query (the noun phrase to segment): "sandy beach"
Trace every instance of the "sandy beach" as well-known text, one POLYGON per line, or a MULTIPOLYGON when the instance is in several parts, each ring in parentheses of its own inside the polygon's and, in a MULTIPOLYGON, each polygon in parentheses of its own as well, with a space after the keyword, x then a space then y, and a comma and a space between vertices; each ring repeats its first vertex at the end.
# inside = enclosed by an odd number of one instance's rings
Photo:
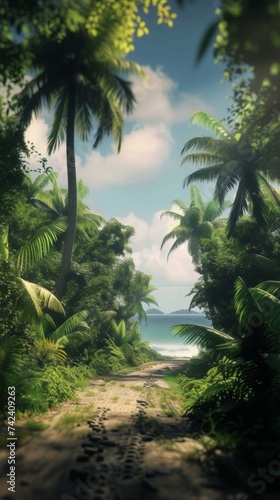
POLYGON ((38 432, 31 431, 18 445, 16 451, 16 493, 8 492, 7 487, 7 454, 5 449, 1 449, 0 462, 3 473, 0 488, 0 499, 5 500, 17 499, 42 500, 136 500, 140 499, 177 500, 235 500, 237 492, 224 483, 215 467, 205 459, 205 450, 199 442, 188 435, 185 422, 181 417, 182 409, 163 377, 186 363, 186 359, 174 359, 147 366, 128 374, 108 376, 92 380, 90 386, 77 394, 77 401, 66 403, 44 415, 40 420, 48 426, 45 430, 38 432), (75 415, 74 423, 70 426, 71 416, 75 415))

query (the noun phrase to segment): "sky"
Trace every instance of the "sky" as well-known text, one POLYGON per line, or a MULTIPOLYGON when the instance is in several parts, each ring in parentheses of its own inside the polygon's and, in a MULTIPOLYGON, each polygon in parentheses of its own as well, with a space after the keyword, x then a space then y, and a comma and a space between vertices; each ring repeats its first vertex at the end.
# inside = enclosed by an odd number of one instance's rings
MULTIPOLYGON (((183 188, 183 179, 195 169, 189 164, 181 165, 181 151, 186 141, 197 135, 208 134, 204 129, 190 124, 190 116, 197 110, 207 111, 219 119, 226 118, 229 103, 230 88, 228 83, 221 83, 223 75, 223 65, 214 63, 211 48, 199 64, 195 64, 196 53, 203 33, 215 18, 215 9, 218 5, 218 0, 195 0, 180 8, 175 2, 171 3, 178 15, 173 28, 163 25, 157 26, 155 13, 150 13, 147 21, 150 31, 150 35, 135 40, 135 51, 130 53, 128 57, 144 67, 148 76, 146 83, 137 77, 130 77, 137 102, 133 114, 125 117, 125 131, 121 151, 118 155, 110 139, 106 139, 97 150, 92 150, 92 142, 84 143, 76 142, 77 178, 83 180, 91 192, 85 200, 90 209, 102 214, 106 220, 114 218, 124 224, 134 226, 135 234, 131 241, 136 268, 152 276, 152 283, 157 289, 153 294, 158 303, 159 309, 167 313, 182 308, 188 308, 191 298, 188 294, 199 277, 195 270, 185 244, 166 257, 173 241, 160 250, 162 239, 175 225, 169 217, 160 218, 161 214, 172 207, 172 201, 178 199, 189 203, 188 190, 183 188)), ((26 138, 32 142, 40 153, 47 157, 46 147, 50 121, 50 113, 44 110, 39 117, 33 120, 26 132, 26 138)), ((48 163, 59 173, 60 185, 66 186, 65 144, 49 157, 48 163)), ((205 201, 211 199, 213 187, 206 184, 198 184, 205 201)))

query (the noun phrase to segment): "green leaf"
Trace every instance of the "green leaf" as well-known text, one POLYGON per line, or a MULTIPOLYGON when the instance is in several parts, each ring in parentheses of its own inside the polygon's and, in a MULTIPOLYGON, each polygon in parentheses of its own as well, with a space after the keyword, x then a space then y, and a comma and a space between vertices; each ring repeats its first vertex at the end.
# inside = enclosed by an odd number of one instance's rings
POLYGON ((200 346, 198 347, 209 349, 218 348, 224 344, 227 341, 235 342, 234 341, 233 337, 225 333, 215 329, 200 325, 190 324, 179 324, 171 327, 171 331, 177 336, 181 337, 186 344, 192 344, 200 346))
POLYGON ((61 303, 51 292, 37 284, 32 283, 25 280, 19 277, 18 279, 22 286, 22 294, 18 302, 18 308, 20 309, 25 320, 37 325, 41 323, 41 318, 44 314, 45 309, 59 313, 65 316, 65 312, 63 307, 61 303))
POLYGON ((211 24, 210 24, 203 36, 200 42, 197 53, 196 58, 196 64, 200 61, 205 54, 211 43, 212 39, 213 39, 218 28, 218 21, 215 21, 211 24))

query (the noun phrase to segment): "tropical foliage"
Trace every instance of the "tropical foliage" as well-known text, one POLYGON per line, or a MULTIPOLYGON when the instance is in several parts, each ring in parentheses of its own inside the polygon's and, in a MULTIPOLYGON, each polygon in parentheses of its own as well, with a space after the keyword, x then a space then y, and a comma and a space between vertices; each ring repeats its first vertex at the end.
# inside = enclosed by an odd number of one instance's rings
MULTIPOLYGON (((205 382, 187 404, 188 414, 197 421, 205 422, 209 417, 216 418, 221 428, 231 422, 233 432, 239 431, 239 438, 245 448, 246 439, 251 439, 247 446, 247 453, 258 432, 255 418, 258 413, 258 425, 270 422, 271 428, 265 435, 270 437, 270 444, 277 427, 277 409, 279 405, 280 362, 279 321, 279 298, 280 282, 274 281, 267 281, 248 289, 244 282, 239 277, 235 284, 235 292, 234 303, 238 319, 238 323, 233 333, 229 334, 211 328, 190 324, 173 326, 174 333, 183 338, 186 343, 196 343, 200 348, 216 352, 216 359, 204 378, 205 382)), ((188 385, 187 379, 182 378, 184 384, 188 385)), ((254 448, 257 457, 258 448, 254 448)))
MULTIPOLYGON (((40 174, 33 183, 28 177, 26 180, 28 184, 28 197, 29 203, 43 213, 44 217, 43 221, 32 236, 19 250, 16 257, 17 263, 20 269, 31 267, 39 261, 49 252, 52 247, 56 246, 57 249, 61 250, 67 226, 68 198, 68 190, 60 187, 58 181, 58 175, 55 171, 48 174, 40 174), (44 189, 50 182, 53 188, 49 190, 44 189)), ((88 240, 93 236, 104 221, 102 216, 90 210, 82 199, 89 193, 88 189, 80 179, 77 184, 77 220, 76 241, 83 240, 88 240)))
MULTIPOLYGON (((1 4, 0 61, 0 81, 4 87, 0 100, 0 308, 2 313, 0 336, 0 417, 7 416, 7 386, 16 386, 18 412, 42 412, 72 397, 87 378, 160 358, 140 337, 139 322, 145 318, 144 305, 156 305, 151 277, 136 269, 129 244, 135 230, 113 219, 106 221, 88 208, 84 201, 87 191, 82 182, 76 180, 75 139, 90 140, 94 148, 109 134, 120 151, 125 115, 132 111, 135 101, 128 75, 143 75, 143 70, 125 57, 134 49, 134 38, 149 34, 147 15, 154 6, 158 22, 171 26, 176 16, 166 0, 104 1, 48 0, 47 4, 40 1, 3 0, 1 4), (24 129, 46 106, 53 117, 48 142, 48 153, 53 152, 66 141, 68 189, 60 188, 56 175, 39 154, 39 168, 29 176, 29 161, 36 153, 34 147, 24 141, 24 129)), ((180 379, 186 398, 185 409, 189 427, 198 437, 207 432, 220 447, 259 465, 271 463, 279 453, 279 410, 280 224, 279 193, 271 183, 279 180, 279 104, 279 6, 277 0, 232 2, 222 0, 216 12, 218 17, 205 34, 198 52, 198 58, 202 57, 216 32, 214 56, 226 64, 224 78, 233 79, 232 100, 227 119, 221 122, 201 110, 193 115, 192 123, 207 128, 211 135, 189 139, 183 149, 183 164, 189 163, 196 168, 184 181, 185 188, 196 181, 208 182, 214 198, 205 200, 195 185, 190 186, 188 203, 175 199, 175 208, 161 214, 173 219, 177 225, 163 238, 162 246, 173 240, 168 255, 186 242, 200 278, 193 288, 191 306, 203 309, 212 323, 212 328, 195 325, 177 325, 174 330, 185 342, 200 346, 200 355, 191 360, 180 379), (218 219, 227 207, 230 211, 227 219, 218 219), (231 192, 234 198, 231 204, 226 200, 231 192)))
MULTIPOLYGON (((26 266, 17 265, 22 242, 33 241, 40 230, 63 216, 58 210, 64 210, 68 200, 67 191, 59 187, 56 174, 41 174, 33 181, 23 175, 24 196, 16 197, 14 214, 9 214, 9 225, 3 225, 1 234, 0 277, 0 303, 3 314, 1 320, 1 349, 0 356, 1 398, 4 415, 6 410, 5 399, 8 385, 16 384, 18 391, 18 411, 43 411, 74 395, 74 391, 86 376, 108 372, 161 357, 140 340, 139 325, 134 327, 131 319, 137 312, 141 318, 144 313, 143 304, 155 303, 151 293, 154 288, 151 284, 151 277, 135 269, 131 256, 129 240, 134 233, 134 229, 115 220, 107 222, 99 215, 90 211, 83 201, 83 196, 87 191, 82 183, 78 181, 79 203, 80 238, 78 232, 73 260, 73 268, 69 282, 68 292, 63 306, 53 292, 61 254, 61 246, 59 238, 47 253, 36 255, 36 245, 33 249, 34 254, 25 252, 26 266), (118 323, 125 320, 126 346, 119 352, 117 343, 113 353, 114 331, 111 318, 118 318, 118 323), (80 369, 74 369, 78 363, 80 369), (35 279, 41 284, 34 283, 35 279), (49 184, 53 187, 48 190, 49 184)), ((28 243, 23 243, 26 250, 28 243)))
POLYGON ((61 143, 66 142, 66 149, 68 192, 67 225, 64 242, 59 276, 56 291, 57 295, 61 298, 66 290, 67 278, 70 271, 77 224, 77 190, 75 156, 75 134, 82 141, 88 141, 97 120, 98 124, 93 143, 93 147, 97 147, 105 135, 111 134, 119 152, 121 147, 123 128, 123 112, 128 113, 132 111, 135 99, 129 83, 122 75, 130 73, 144 74, 139 65, 123 59, 116 53, 112 56, 108 43, 108 39, 102 31, 98 39, 91 35, 85 27, 80 26, 76 32, 68 29, 60 43, 47 36, 32 39, 30 43, 32 52, 32 68, 35 73, 32 79, 28 81, 18 96, 19 120, 21 127, 26 127, 30 123, 33 116, 37 116, 44 106, 54 110, 54 115, 48 139, 48 154, 52 153, 59 147, 61 143))
POLYGON ((203 165, 203 167, 189 175, 184 182, 185 186, 194 181, 216 181, 214 192, 214 199, 223 204, 226 196, 231 189, 237 188, 228 219, 227 227, 228 235, 232 235, 238 219, 249 211, 262 227, 267 223, 269 215, 268 207, 265 203, 262 191, 262 185, 269 192, 271 197, 279 204, 279 197, 266 178, 267 167, 264 163, 263 157, 256 154, 253 144, 244 144, 242 137, 231 134, 227 131, 223 124, 204 112, 197 112, 192 117, 192 122, 207 128, 214 133, 216 137, 206 136, 192 138, 184 146, 182 154, 187 153, 184 157, 183 163, 189 162, 203 165), (197 150, 197 152, 188 153, 190 150, 197 150))
POLYGON ((200 191, 196 186, 191 186, 190 193, 190 205, 189 207, 180 200, 174 200, 173 204, 180 211, 166 211, 162 213, 161 217, 168 216, 175 220, 179 221, 179 224, 172 229, 164 238, 161 245, 161 250, 166 242, 175 238, 175 241, 168 253, 168 256, 181 245, 188 241, 188 250, 193 260, 193 264, 198 264, 200 260, 201 247, 202 239, 206 239, 210 238, 214 228, 224 222, 221 220, 216 220, 231 203, 228 201, 224 201, 220 204, 215 200, 211 200, 207 202, 203 201, 200 191))

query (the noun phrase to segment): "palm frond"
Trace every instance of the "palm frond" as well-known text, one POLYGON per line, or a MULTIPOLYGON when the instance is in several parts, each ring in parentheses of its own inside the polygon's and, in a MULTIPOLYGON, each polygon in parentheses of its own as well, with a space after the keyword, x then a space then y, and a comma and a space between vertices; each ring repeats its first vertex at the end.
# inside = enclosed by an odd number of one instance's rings
POLYGON ((192 236, 188 241, 188 251, 192 258, 192 260, 193 264, 197 265, 199 263, 200 259, 200 239, 197 237, 192 236))
MULTIPOLYGON (((89 186, 86 186, 82 180, 81 178, 77 183, 77 193, 78 201, 81 203, 84 198, 88 195, 89 195, 90 191, 88 187, 89 186)), ((89 211, 88 206, 87 208, 85 204, 84 207, 85 209, 86 207, 89 211)))
MULTIPOLYGON (((219 22, 220 21, 216 20, 214 22, 210 24, 204 33, 199 45, 198 50, 196 56, 196 63, 200 62, 207 50, 211 46, 212 48, 212 40, 214 36, 218 30, 218 26, 219 22)), ((182 0, 180 0, 180 3, 182 3, 182 0)))
POLYGON ((187 186, 192 182, 197 182, 195 181, 203 182, 205 181, 210 182, 216 179, 218 176, 222 167, 223 167, 223 164, 219 164, 217 165, 212 165, 208 167, 202 168, 194 172, 185 178, 183 182, 183 186, 184 188, 187 186))
POLYGON ((216 136, 221 138, 224 140, 232 140, 232 137, 230 133, 229 133, 221 122, 217 120, 212 116, 210 114, 203 111, 197 111, 192 115, 191 120, 191 124, 195 124, 208 129, 209 130, 215 133, 216 136))
POLYGON ((147 75, 146 71, 137 63, 133 61, 131 61, 124 59, 117 58, 112 61, 113 68, 116 73, 131 74, 133 74, 141 77, 146 80, 147 75))
POLYGON ((257 288, 259 288, 262 290, 268 291, 270 293, 278 297, 280 297, 280 281, 272 280, 268 280, 266 281, 261 283, 257 285, 257 288))
POLYGON ((89 83, 82 78, 76 81, 76 101, 75 124, 75 128, 78 135, 81 141, 83 142, 87 140, 92 129, 92 123, 94 116, 90 104, 91 100, 90 97, 91 89, 88 84, 89 83))
POLYGON ((65 316, 65 312, 63 307, 60 301, 48 290, 40 286, 40 285, 29 282, 21 278, 18 278, 19 282, 21 283, 22 293, 17 305, 23 316, 25 320, 30 322, 36 325, 40 324, 41 318, 44 314, 45 310, 53 311, 61 314, 65 316))
POLYGON ((35 342, 35 355, 38 359, 39 364, 44 366, 54 362, 52 361, 58 361, 59 363, 63 363, 66 361, 67 355, 62 346, 59 345, 48 339, 37 339, 35 342))
POLYGON ((198 236, 199 240, 202 238, 210 238, 212 233, 214 230, 214 226, 212 222, 210 221, 205 221, 201 223, 198 228, 198 236))
POLYGON ((176 212, 170 211, 163 211, 160 217, 161 218, 165 216, 168 216, 174 219, 175 220, 182 220, 183 216, 183 215, 176 212))
POLYGON ((223 204, 226 196, 229 191, 234 188, 234 187, 241 178, 241 169, 240 162, 233 160, 229 160, 222 165, 218 174, 215 187, 214 194, 214 198, 218 199, 220 204, 223 204))
POLYGON ((259 182, 259 178, 257 172, 249 168, 244 172, 244 182, 246 183, 246 187, 251 207, 252 215, 257 221, 262 226, 266 225, 269 219, 269 211, 262 194, 259 182))
POLYGON ((9 256, 9 250, 8 237, 9 229, 8 225, 0 225, 0 262, 1 264, 4 260, 8 260, 9 256))
POLYGON ((66 134, 67 118, 68 95, 66 89, 62 88, 56 95, 56 102, 55 106, 53 123, 52 123, 49 136, 48 137, 48 154, 50 155, 64 142, 66 134))
POLYGON ((115 81, 115 89, 112 85, 111 91, 113 90, 119 108, 129 114, 133 111, 136 100, 131 87, 131 82, 127 81, 120 77, 115 75, 114 79, 115 81))
POLYGON ((50 339, 56 342, 61 338, 63 337, 67 337, 77 329, 78 327, 86 330, 87 329, 89 328, 87 324, 83 321, 88 317, 89 314, 87 310, 82 310, 73 315, 65 320, 63 324, 58 327, 50 336, 50 339))
POLYGON ((279 331, 280 325, 280 300, 270 293, 264 290, 258 286, 250 289, 250 293, 257 303, 262 312, 262 313, 265 318, 267 322, 273 330, 279 331))
POLYGON ((196 345, 204 349, 214 349, 218 348, 228 342, 233 342, 233 337, 225 333, 215 329, 200 325, 192 324, 178 324, 172 326, 171 330, 174 335, 182 338, 185 344, 189 344, 196 345))
POLYGON ((203 213, 205 205, 202 199, 201 193, 200 192, 197 186, 193 185, 190 188, 190 207, 198 207, 203 213))
POLYGON ((124 353, 119 346, 118 347, 112 339, 110 339, 106 341, 106 343, 110 352, 110 354, 120 359, 120 360, 124 360, 125 359, 125 355, 124 353))
MULTIPOLYGON (((54 216, 59 217, 61 214, 58 212, 48 204, 43 201, 39 199, 40 194, 38 194, 36 198, 30 198, 29 202, 36 208, 49 214, 54 216)), ((46 193, 47 192, 43 193, 46 194, 46 193)))
POLYGON ((44 106, 50 107, 53 98, 54 88, 50 83, 47 78, 46 72, 44 70, 25 85, 25 87, 22 92, 18 95, 20 108, 19 114, 19 118, 20 122, 24 127, 30 124, 33 114, 37 117, 39 113, 44 106))
POLYGON ((222 214, 223 211, 227 209, 231 205, 231 201, 227 200, 226 200, 221 204, 215 199, 212 200, 206 204, 204 212, 204 221, 213 221, 222 214))
POLYGON ((39 262, 49 251, 53 247, 54 243, 58 240, 58 236, 66 231, 67 225, 66 219, 64 217, 60 217, 54 221, 40 228, 25 244, 17 253, 15 259, 16 259, 16 263, 20 270, 25 269, 28 267, 32 267, 35 263, 39 262))
POLYGON ((164 237, 161 245, 161 249, 162 249, 164 245, 168 240, 172 238, 176 238, 175 242, 174 242, 169 251, 167 257, 167 261, 169 258, 170 254, 189 239, 189 236, 185 229, 184 231, 183 229, 182 234, 179 234, 173 230, 164 237))
POLYGON ((246 190, 244 184, 243 179, 240 179, 238 189, 234 200, 228 217, 227 228, 227 234, 229 237, 233 235, 236 225, 238 219, 248 210, 248 206, 246 194, 246 190))
POLYGON ((263 196, 265 200, 271 202, 271 204, 279 208, 280 204, 280 197, 276 190, 270 184, 264 176, 258 172, 256 174, 259 181, 260 188, 263 196))
POLYGON ((29 196, 30 198, 35 197, 37 193, 41 191, 47 186, 51 179, 50 175, 45 173, 42 173, 35 178, 33 182, 32 183, 30 179, 29 196))
POLYGON ((67 190, 61 188, 59 184, 58 177, 58 173, 54 172, 53 171, 50 175, 51 180, 52 184, 51 194, 53 198, 53 206, 56 210, 62 214, 66 215, 65 210, 65 201, 67 193, 68 193, 67 190))
MULTIPOLYGON (((211 155, 214 156, 214 163, 216 163, 218 157, 223 162, 236 157, 236 151, 233 143, 224 141, 225 140, 209 136, 196 136, 186 142, 181 152, 183 154, 191 150, 199 150, 199 153, 207 153, 210 159, 211 155)), ((202 162, 207 161, 207 155, 202 155, 202 162)), ((181 163, 188 161, 189 154, 188 153, 181 163)), ((195 163, 199 162, 198 161, 197 157, 193 156, 195 163)))
POLYGON ((223 159, 222 156, 216 153, 211 153, 207 151, 203 151, 201 152, 191 153, 185 156, 181 164, 187 163, 192 163, 195 165, 200 165, 209 166, 213 165, 220 164, 223 159))
POLYGON ((243 332, 246 336, 246 332, 251 331, 252 326, 252 322, 256 322, 260 325, 262 325, 264 321, 264 316, 262 311, 259 305, 250 291, 242 279, 239 276, 235 283, 234 289, 235 287, 234 303, 235 309, 239 319, 240 324, 243 326, 243 332))
POLYGON ((121 348, 120 348, 123 353, 125 358, 130 364, 134 364, 135 355, 134 352, 133 347, 128 343, 126 343, 122 345, 121 348))
POLYGON ((84 331, 79 331, 77 330, 73 332, 59 338, 56 342, 56 344, 64 347, 68 345, 70 345, 73 347, 78 346, 82 344, 91 340, 92 336, 88 333, 84 331))

